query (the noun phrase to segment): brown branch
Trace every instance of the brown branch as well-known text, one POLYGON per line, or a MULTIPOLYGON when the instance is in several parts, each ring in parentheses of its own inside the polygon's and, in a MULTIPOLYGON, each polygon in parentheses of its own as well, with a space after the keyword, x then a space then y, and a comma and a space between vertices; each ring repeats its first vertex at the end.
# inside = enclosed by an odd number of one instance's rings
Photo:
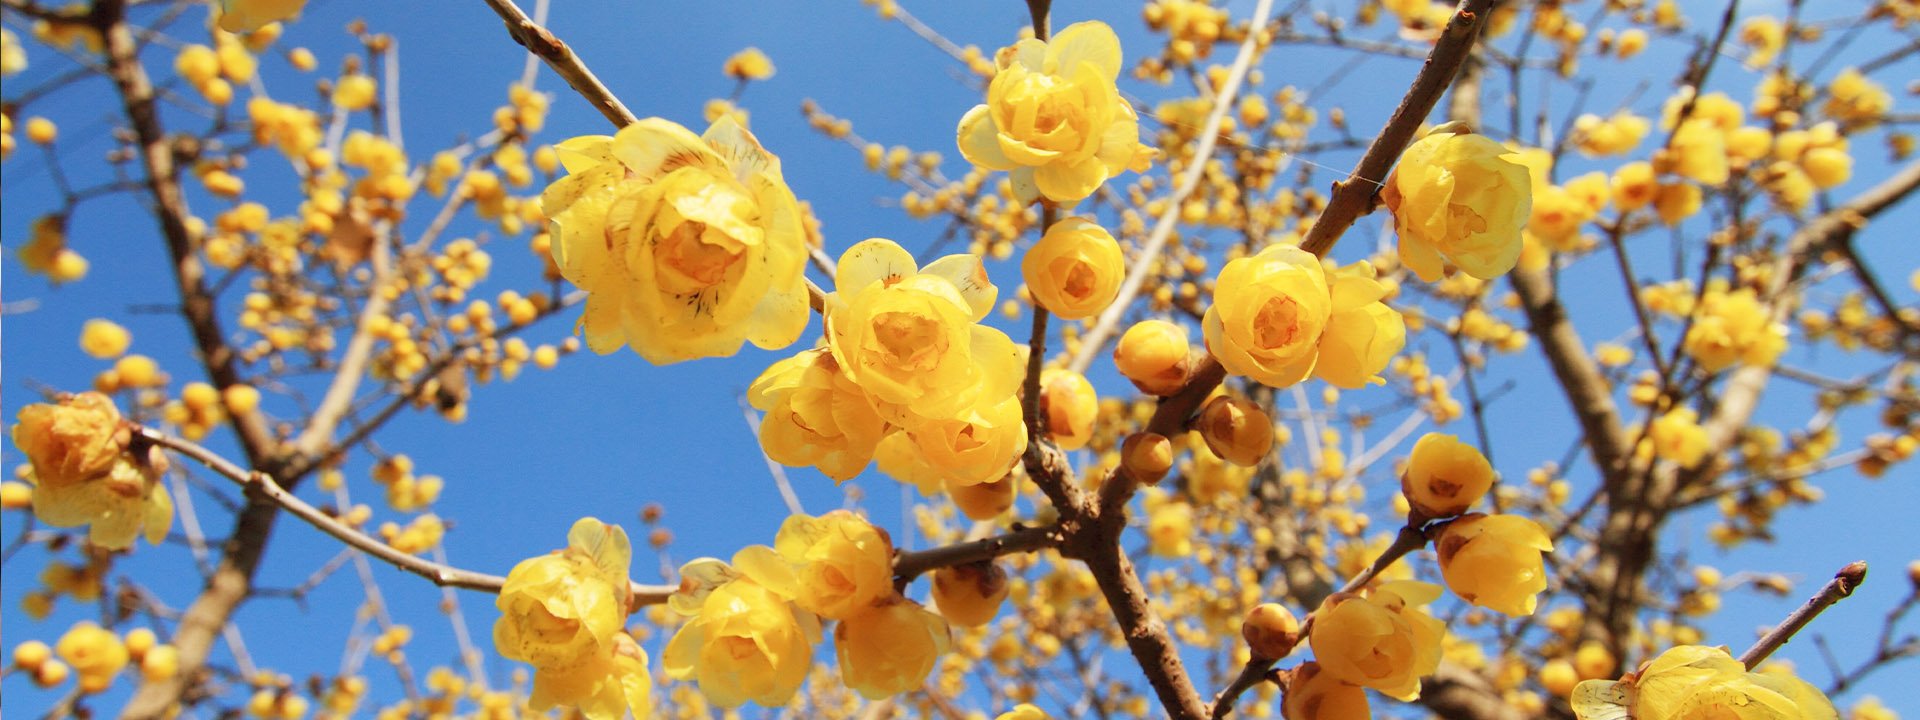
POLYGON ((1812 597, 1794 611, 1777 627, 1770 631, 1739 657, 1751 671, 1828 607, 1851 595, 1865 580, 1868 567, 1864 561, 1856 561, 1844 567, 1812 597))
POLYGON ((918 551, 898 553, 893 561, 896 585, 904 586, 922 574, 941 568, 989 560, 1006 555, 1033 552, 1046 548, 1058 546, 1062 540, 1061 528, 1057 524, 1019 528, 1005 534, 918 551))
POLYGON ((1322 257, 1354 222, 1377 207, 1377 195, 1395 162, 1412 141, 1419 127, 1441 98, 1471 53, 1483 22, 1489 15, 1494 0, 1462 0, 1421 69, 1408 92, 1347 179, 1335 182, 1328 204, 1302 241, 1302 248, 1322 257))
POLYGON ((509 35, 532 54, 539 57, 608 120, 619 128, 636 122, 637 118, 586 66, 569 46, 531 18, 511 0, 484 0, 505 22, 509 35))
MULTIPOLYGON (((145 427, 134 429, 135 438, 173 451, 192 459, 242 487, 251 496, 258 496, 349 546, 403 570, 425 578, 439 586, 498 593, 505 581, 504 577, 462 569, 407 554, 341 521, 332 515, 306 502, 285 488, 268 473, 248 470, 201 445, 145 427)), ((635 582, 631 586, 634 607, 662 603, 677 587, 670 585, 644 585, 635 582)))

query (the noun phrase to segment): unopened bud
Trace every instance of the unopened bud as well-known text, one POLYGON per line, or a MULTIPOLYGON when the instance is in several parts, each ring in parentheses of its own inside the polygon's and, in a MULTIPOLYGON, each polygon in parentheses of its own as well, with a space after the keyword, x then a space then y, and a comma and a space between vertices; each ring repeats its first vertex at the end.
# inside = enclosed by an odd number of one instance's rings
POLYGON ((1143 392, 1160 396, 1172 395, 1184 385, 1193 365, 1190 360, 1191 348, 1184 327, 1168 322, 1159 320, 1146 320, 1133 325, 1123 334, 1114 351, 1115 366, 1143 392))
POLYGON ((1242 633, 1253 658, 1264 660, 1277 660, 1289 655, 1300 639, 1300 624, 1296 617, 1282 605, 1275 603, 1263 603, 1250 610, 1243 622, 1242 633))
POLYGON ((1215 455, 1232 464, 1244 467, 1256 466, 1269 452, 1274 440, 1273 423, 1267 414, 1256 404, 1243 399, 1218 396, 1208 402, 1195 422, 1195 429, 1199 430, 1207 446, 1215 455))
POLYGON ((1163 436, 1149 431, 1130 435, 1121 445, 1122 467, 1140 484, 1155 484, 1164 477, 1171 468, 1173 461, 1173 449, 1169 440, 1163 436))

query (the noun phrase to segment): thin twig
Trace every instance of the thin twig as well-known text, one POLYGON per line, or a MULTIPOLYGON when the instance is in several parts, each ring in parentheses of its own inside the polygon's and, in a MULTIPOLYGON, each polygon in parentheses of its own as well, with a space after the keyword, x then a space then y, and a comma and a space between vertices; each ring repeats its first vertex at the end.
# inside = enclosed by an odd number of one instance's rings
POLYGON ((1849 596, 1865 581, 1868 565, 1863 561, 1856 561, 1844 567, 1809 600, 1790 614, 1780 625, 1769 632, 1739 657, 1749 670, 1756 667, 1828 607, 1849 596))

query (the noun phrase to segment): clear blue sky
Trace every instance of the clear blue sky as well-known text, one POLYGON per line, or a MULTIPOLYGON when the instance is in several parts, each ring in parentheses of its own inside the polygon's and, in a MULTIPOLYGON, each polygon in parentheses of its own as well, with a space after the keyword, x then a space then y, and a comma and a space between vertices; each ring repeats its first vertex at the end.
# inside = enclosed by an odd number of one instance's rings
MULTIPOLYGON (((573 519, 591 514, 641 533, 635 512, 647 502, 661 503, 675 535, 672 563, 770 541, 785 513, 737 403, 748 382, 780 356, 749 347, 733 358, 654 368, 630 353, 575 356, 551 373, 529 369, 518 381, 481 389, 464 424, 450 426, 431 416, 406 416, 380 437, 383 448, 410 453, 421 473, 442 475, 449 484, 435 511, 456 521, 445 546, 454 564, 494 572, 559 545, 573 519)), ((857 2, 590 2, 559 1, 549 24, 639 116, 660 115, 699 129, 704 101, 732 91, 719 66, 733 51, 756 45, 771 55, 779 74, 744 95, 756 135, 779 156, 796 195, 814 205, 833 253, 865 237, 886 236, 918 249, 943 225, 911 222, 889 205, 904 189, 862 169, 857 152, 808 129, 797 108, 810 97, 872 141, 944 153, 950 176, 963 172, 952 134, 959 116, 981 99, 951 58, 857 2)), ((1744 648, 1756 627, 1775 622, 1840 564, 1866 558, 1876 570, 1865 589, 1816 624, 1849 666, 1859 660, 1882 615, 1907 589, 1903 570, 1916 548, 1902 533, 1918 500, 1907 467, 1876 483, 1843 471, 1816 479, 1829 501, 1784 512, 1777 541, 1723 554, 1703 538, 1712 514, 1690 514, 1672 522, 1671 541, 1724 571, 1780 571, 1803 581, 1787 599, 1730 593, 1708 640, 1744 648)), ((110 316, 134 330, 136 351, 160 358, 178 382, 200 379, 188 357, 184 324, 173 314, 129 311, 174 299, 160 240, 138 204, 124 197, 87 206, 70 229, 74 246, 93 262, 86 281, 59 289, 25 273, 10 251, 4 261, 6 303, 38 302, 37 310, 7 317, 3 415, 10 420, 39 386, 81 389, 104 364, 83 356, 73 341, 86 317, 110 316)), ((484 131, 525 57, 481 1, 404 3, 316 0, 280 44, 312 47, 326 77, 352 42, 340 29, 357 16, 399 39, 406 141, 417 157, 484 131)), ((238 623, 256 663, 297 676, 336 669, 363 590, 349 569, 317 589, 304 607, 279 599, 255 600, 238 623)), ((1511 478, 1563 452, 1575 429, 1531 349, 1486 383, 1517 382, 1491 414, 1498 467, 1511 478)), ((67 169, 79 186, 99 181, 107 129, 121 121, 103 83, 92 79, 32 109, 60 120, 67 169)), ((1343 107, 1362 136, 1380 124, 1418 65, 1415 61, 1373 57, 1320 97, 1317 108, 1343 107)), ((452 661, 454 645, 446 622, 432 610, 440 591, 410 576, 375 567, 385 598, 417 633, 409 654, 417 669, 452 661)), ((1010 41, 1028 17, 1022 2, 908 4, 909 9, 959 43, 991 50, 1010 41)), ((1646 62, 1601 71, 1586 107, 1608 111, 1644 83, 1631 107, 1653 116, 1685 49, 1681 40, 1655 39, 1646 62)), ((898 485, 873 471, 840 488, 809 470, 789 471, 805 508, 815 513, 843 505, 856 486, 871 517, 903 539, 898 485)), ((6 211, 0 229, 10 250, 25 240, 28 223, 51 203, 46 165, 25 142, 5 165, 6 211)), ((18 610, 44 559, 30 549, 4 570, 5 647, 33 637, 51 641, 62 627, 98 611, 64 602, 48 623, 29 623, 18 610)), ((290 519, 280 525, 260 582, 266 588, 295 586, 337 553, 338 545, 290 519)), ((200 583, 186 551, 138 551, 122 565, 176 607, 189 601, 200 583)), ((1589 341, 1610 339, 1626 326, 1608 259, 1596 255, 1578 269, 1608 271, 1571 301, 1589 341)), ((1920 221, 1920 207, 1908 206, 1868 233, 1867 253, 1900 302, 1915 300, 1906 280, 1917 254, 1886 229, 1920 221)), ((1264 89, 1314 87, 1351 53, 1288 47, 1266 57, 1264 89)), ((1136 5, 1062 1, 1054 7, 1057 25, 1098 16, 1119 30, 1130 60, 1150 45, 1136 5)), ((605 122, 544 69, 538 87, 556 93, 545 141, 609 131, 605 122)), ((495 238, 493 280, 482 295, 525 283, 538 271, 521 238, 495 238)), ((1874 676, 1842 704, 1872 693, 1909 715, 1920 713, 1920 691, 1896 680, 1912 666, 1874 676)), ((68 69, 72 63, 34 47, 28 72, 7 82, 7 97, 68 69)), ((1777 381, 1766 399, 1773 418, 1805 419, 1809 397, 1797 387, 1777 381)), ((1838 192, 1858 191, 1888 169, 1876 137, 1859 145, 1855 180, 1838 192)), ((1862 368, 1857 359, 1825 349, 1815 358, 1796 351, 1789 361, 1843 378, 1862 368)), ((276 97, 305 97, 307 82, 276 57, 262 67, 276 97)), ((12 711, 31 714, 54 698, 11 676, 3 685, 12 711)), ((484 644, 495 615, 488 595, 461 595, 468 624, 484 644)), ((1811 643, 1799 641, 1781 652, 1818 685, 1828 677, 1811 643)), ((1746 100, 1753 76, 1726 59, 1712 84, 1746 100)), ((1357 259, 1384 219, 1365 219, 1337 255, 1357 259)), ((360 457, 347 468, 357 500, 381 505, 360 457)), ((197 496, 201 517, 216 534, 231 523, 211 500, 197 496)), ((1634 240, 1633 250, 1658 258, 1668 239, 1654 232, 1634 240)), ((397 697, 390 672, 369 666, 379 700, 397 697)), ((248 180, 265 185, 282 170, 266 155, 248 180)), ((1123 79, 1122 89, 1148 99, 1168 96, 1165 89, 1123 79)), ((992 268, 1006 298, 1018 284, 1017 267, 992 268)), ((531 341, 559 341, 569 320, 535 329, 531 341)), ((1556 124, 1573 100, 1564 86, 1550 96, 1556 124)), ((1843 423, 1843 447, 1868 433, 1865 423, 1843 423)), ((1862 41, 1839 62, 1870 56, 1884 45, 1862 41)), ((1912 60, 1882 73, 1884 79, 1912 77, 1919 68, 1912 60)), ((491 681, 505 683, 514 665, 492 658, 491 681)), ((0 520, 0 537, 13 538, 21 519, 11 512, 0 520)), ((653 558, 636 557, 635 578, 652 581, 653 558)), ((293 211, 288 196, 268 194, 276 216, 293 211)), ((1105 392, 1124 386, 1105 370, 1093 380, 1105 392)), ((1389 481, 1381 478, 1369 497, 1386 503, 1389 481)), ((1250 12, 1252 0, 1227 4, 1236 19, 1250 12)), ((1131 662, 1119 657, 1106 668, 1124 677, 1131 662)), ((9 467, 23 459, 9 443, 1 456, 9 467)), ((194 42, 206 39, 183 23, 175 32, 194 42)), ((165 69, 171 57, 155 50, 149 66, 165 69)), ((1687 3, 1703 24, 1711 3, 1687 3)), ((125 679, 100 707, 117 708, 125 679)), ((267 410, 288 413, 294 406, 270 399, 267 410)), ((1560 177, 1590 169, 1575 159, 1560 177)), ((1445 431, 1470 434, 1464 422, 1445 431)))

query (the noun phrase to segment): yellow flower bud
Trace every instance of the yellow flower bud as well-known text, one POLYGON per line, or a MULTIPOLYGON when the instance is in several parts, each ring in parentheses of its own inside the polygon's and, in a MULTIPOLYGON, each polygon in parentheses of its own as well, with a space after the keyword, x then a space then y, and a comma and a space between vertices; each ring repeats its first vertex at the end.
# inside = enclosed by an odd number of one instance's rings
POLYGON ((20 510, 30 507, 33 493, 31 485, 23 482, 6 481, 0 483, 0 510, 20 510))
POLYGON ((1247 400, 1225 396, 1215 396, 1204 406, 1194 424, 1208 447, 1216 456, 1233 464, 1245 467, 1255 466, 1266 457, 1272 445, 1274 437, 1272 421, 1258 405, 1247 400))
POLYGON ((1055 222, 1028 252, 1022 262, 1022 274, 1036 303, 1062 319, 1075 320, 1093 316, 1105 309, 1116 296, 1126 271, 1121 250, 1111 234, 1098 224, 1080 217, 1070 217, 1055 222))
POLYGON ((1310 661, 1295 668, 1288 676, 1281 713, 1286 720, 1369 720, 1371 716, 1368 698, 1363 688, 1339 679, 1324 671, 1319 663, 1310 661))
POLYGON ((871 611, 842 621, 835 629, 835 648, 844 684, 872 701, 887 698, 921 688, 941 655, 948 651, 951 641, 946 621, 909 600, 895 596, 893 602, 871 611))
POLYGON ((50 660, 38 666, 33 677, 35 684, 43 688, 51 688, 64 683, 71 675, 71 668, 66 664, 58 660, 50 660))
POLYGON ((1319 354, 1319 342, 1334 308, 1328 281, 1319 259, 1293 245, 1271 245, 1256 255, 1231 261, 1222 268, 1215 285, 1213 305, 1205 312, 1203 327, 1207 347, 1228 372, 1246 376, 1274 388, 1285 388, 1304 380, 1313 370, 1319 354))
POLYGON ((1420 696, 1421 677, 1432 674, 1439 664, 1445 624, 1417 608, 1439 598, 1440 588, 1432 584, 1410 581, 1387 582, 1362 595, 1337 593, 1327 599, 1318 612, 1308 640, 1323 671, 1335 679, 1375 689, 1395 699, 1410 701, 1420 696))
POLYGON ((179 662, 177 649, 171 645, 157 645, 147 651, 140 661, 140 668, 143 680, 150 682, 158 682, 172 678, 177 674, 179 662))
POLYGON ((1047 418, 1047 430, 1061 450, 1072 451, 1085 447, 1092 437, 1094 423, 1098 415, 1099 398, 1095 390, 1083 375, 1065 369, 1047 368, 1040 378, 1042 410, 1047 418))
POLYGON ((892 594, 892 547, 886 533, 848 511, 835 511, 819 517, 792 515, 781 525, 774 546, 781 557, 796 567, 797 577, 793 599, 802 608, 828 619, 844 619, 867 612, 892 594))
POLYGON ((36 116, 28 119, 25 124, 25 133, 28 140, 37 144, 44 145, 53 143, 57 138, 58 131, 56 125, 51 121, 45 118, 36 116))
POLYGON ((1276 603, 1262 603, 1249 611, 1242 623, 1242 635, 1250 650, 1252 657, 1267 660, 1276 660, 1286 657, 1299 642, 1301 627, 1297 618, 1284 606, 1276 603))
POLYGON ((1173 450, 1170 441, 1164 436, 1150 432, 1142 432, 1129 436, 1123 441, 1121 449, 1121 467, 1140 484, 1155 484, 1170 470, 1173 460, 1173 450))
POLYGON ((980 521, 992 520, 999 517, 1012 507, 1017 495, 1017 484, 1012 474, 994 481, 969 485, 950 485, 947 490, 949 496, 962 513, 970 519, 980 521))
POLYGON ((749 47, 727 58, 723 65, 723 72, 727 75, 745 81, 765 80, 775 75, 775 67, 766 54, 756 47, 749 47))
POLYGON ((992 620, 1011 589, 1005 572, 997 563, 987 561, 941 568, 935 571, 932 583, 932 596, 939 613, 950 622, 967 627, 983 626, 992 620))
POLYGON ((1552 552, 1553 545, 1546 529, 1531 519, 1514 515, 1486 515, 1472 512, 1447 524, 1435 541, 1442 574, 1448 588, 1470 603, 1512 616, 1532 615, 1536 607, 1537 594, 1545 589, 1547 582, 1541 553, 1552 552))
POLYGON ((123 327, 108 320, 96 318, 89 320, 83 325, 79 346, 89 355, 99 359, 108 359, 124 354, 131 343, 131 334, 123 327))
POLYGON ((1520 231, 1530 215, 1532 181, 1526 166, 1519 164, 1511 151, 1486 137, 1442 126, 1415 142, 1405 151, 1382 191, 1382 199, 1393 213, 1400 240, 1399 250, 1402 263, 1427 282, 1439 281, 1450 265, 1484 281, 1495 278, 1514 268, 1521 251, 1520 231))
POLYGON ((1133 325, 1123 334, 1114 351, 1114 360, 1118 370, 1144 392, 1155 395, 1171 395, 1184 385, 1191 370, 1191 349, 1184 326, 1161 320, 1145 320, 1133 325))
POLYGON ((1494 478, 1493 470, 1487 459, 1473 446, 1460 442, 1455 436, 1428 432, 1415 443, 1402 478, 1402 490, 1417 517, 1429 519, 1452 517, 1463 513, 1491 488, 1494 478))
POLYGON ((994 720, 1052 720, 1048 714, 1032 704, 1023 703, 1018 705, 1012 710, 997 716, 994 720))
POLYGON ((11 657, 14 667, 24 671, 32 671, 38 668, 52 656, 52 649, 43 642, 31 639, 16 646, 11 657))

